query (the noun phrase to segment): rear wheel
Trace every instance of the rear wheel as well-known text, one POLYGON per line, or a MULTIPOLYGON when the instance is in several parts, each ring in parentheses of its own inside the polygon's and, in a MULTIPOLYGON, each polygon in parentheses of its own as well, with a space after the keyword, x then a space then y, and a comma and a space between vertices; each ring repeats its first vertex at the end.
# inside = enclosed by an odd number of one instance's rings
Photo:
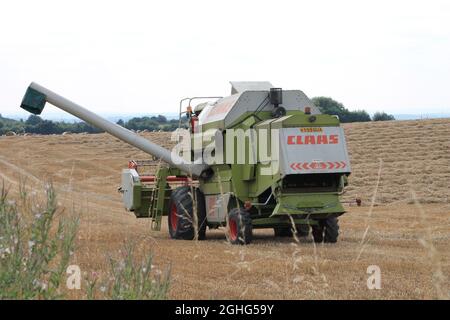
POLYGON ((300 237, 307 237, 309 234, 310 229, 309 225, 305 224, 298 224, 300 225, 296 225, 297 231, 297 235, 300 237))
POLYGON ((339 230, 338 219, 335 217, 331 217, 318 221, 319 225, 312 225, 312 233, 314 240, 314 242, 319 243, 323 242, 328 243, 336 243, 339 235, 339 230))
POLYGON ((319 225, 312 225, 312 235, 315 243, 319 243, 323 242, 323 230, 324 230, 322 226, 320 221, 319 220, 319 225))
POLYGON ((168 217, 169 233, 172 239, 176 239, 191 240, 195 238, 195 232, 194 223, 197 219, 197 225, 198 239, 204 239, 206 230, 206 215, 204 197, 201 191, 197 189, 194 189, 196 193, 196 203, 195 207, 194 204, 191 187, 187 186, 176 188, 172 193, 169 202, 169 212, 168 217), (196 215, 194 215, 194 207, 196 210, 196 215))
POLYGON ((339 230, 338 219, 335 217, 330 217, 323 221, 325 231, 324 232, 324 242, 327 243, 336 243, 339 235, 339 230))
POLYGON ((229 235, 229 239, 230 243, 235 244, 241 244, 241 245, 250 243, 252 239, 252 222, 250 216, 248 212, 240 208, 233 208, 229 213, 228 221, 229 235))

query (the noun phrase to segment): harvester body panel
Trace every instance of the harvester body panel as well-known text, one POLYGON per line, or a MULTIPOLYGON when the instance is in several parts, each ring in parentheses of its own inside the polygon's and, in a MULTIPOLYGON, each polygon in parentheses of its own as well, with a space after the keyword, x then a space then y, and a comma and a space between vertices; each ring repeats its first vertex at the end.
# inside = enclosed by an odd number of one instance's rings
MULTIPOLYGON (((269 112, 273 110, 273 106, 268 99, 267 91, 244 91, 221 99, 203 109, 199 116, 199 124, 202 125, 204 130, 212 128, 219 129, 224 129, 232 127, 238 123, 243 115, 249 115, 253 113, 269 112)), ((319 110, 305 94, 299 90, 287 90, 283 92, 283 102, 280 106, 287 111, 293 111, 304 110, 305 107, 309 107, 312 114, 320 114, 319 110)))
POLYGON ((351 172, 350 163, 346 146, 344 133, 342 127, 300 127, 296 128, 283 128, 280 132, 280 143, 281 171, 283 175, 294 174, 333 173, 347 173, 351 172))
POLYGON ((229 200, 232 195, 229 191, 228 193, 221 194, 209 195, 205 196, 205 202, 207 217, 208 222, 213 223, 217 223, 221 224, 226 221, 226 217, 228 213, 229 200))
POLYGON ((132 169, 122 169, 122 175, 120 191, 122 194, 122 200, 126 209, 130 211, 133 211, 141 207, 141 189, 142 187, 139 175, 136 170, 132 169))

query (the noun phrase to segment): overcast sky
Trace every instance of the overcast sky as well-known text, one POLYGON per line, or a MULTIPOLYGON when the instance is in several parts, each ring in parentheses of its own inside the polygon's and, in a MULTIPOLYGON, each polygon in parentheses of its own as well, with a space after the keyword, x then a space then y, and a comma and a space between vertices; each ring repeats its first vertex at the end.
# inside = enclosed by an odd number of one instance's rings
POLYGON ((187 96, 208 95, 228 95, 230 80, 266 80, 286 89, 300 89, 310 97, 324 95, 342 102, 350 109, 382 110, 392 113, 450 112, 450 1, 346 1, 243 1, 92 1, 26 1, 0 1, 0 114, 15 114, 28 84, 34 81, 96 112, 104 113, 158 113, 177 112, 179 99, 187 96))

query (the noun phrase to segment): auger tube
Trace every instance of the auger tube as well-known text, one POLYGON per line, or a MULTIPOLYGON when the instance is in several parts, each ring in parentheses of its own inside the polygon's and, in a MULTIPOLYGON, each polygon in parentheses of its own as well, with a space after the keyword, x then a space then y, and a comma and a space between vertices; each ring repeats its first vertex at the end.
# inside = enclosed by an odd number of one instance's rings
POLYGON ((28 111, 36 114, 40 114, 46 102, 47 102, 83 120, 88 123, 105 131, 123 141, 149 154, 166 162, 170 165, 179 169, 186 174, 196 177, 207 177, 211 174, 211 170, 207 164, 194 164, 182 158, 168 150, 142 137, 123 127, 109 121, 103 118, 79 105, 55 93, 36 83, 32 82, 29 87, 27 92, 22 102, 21 107, 28 111), (38 94, 45 96, 45 102, 43 97, 38 94))

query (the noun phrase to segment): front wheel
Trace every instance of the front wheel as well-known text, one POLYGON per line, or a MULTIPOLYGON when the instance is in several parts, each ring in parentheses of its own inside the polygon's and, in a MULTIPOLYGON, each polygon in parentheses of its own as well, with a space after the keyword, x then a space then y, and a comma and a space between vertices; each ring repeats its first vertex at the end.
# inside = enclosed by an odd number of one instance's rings
POLYGON ((228 219, 229 239, 230 243, 234 244, 238 244, 242 245, 251 243, 252 237, 252 222, 250 216, 248 212, 240 208, 233 208, 229 213, 228 219))
POLYGON ((195 206, 191 187, 187 186, 183 186, 176 189, 172 192, 169 203, 168 223, 170 236, 174 239, 193 240, 197 231, 199 241, 205 238, 206 224, 206 213, 204 201, 204 197, 200 190, 194 189, 196 194, 195 201, 195 206), (197 221, 197 228, 193 227, 197 221))

